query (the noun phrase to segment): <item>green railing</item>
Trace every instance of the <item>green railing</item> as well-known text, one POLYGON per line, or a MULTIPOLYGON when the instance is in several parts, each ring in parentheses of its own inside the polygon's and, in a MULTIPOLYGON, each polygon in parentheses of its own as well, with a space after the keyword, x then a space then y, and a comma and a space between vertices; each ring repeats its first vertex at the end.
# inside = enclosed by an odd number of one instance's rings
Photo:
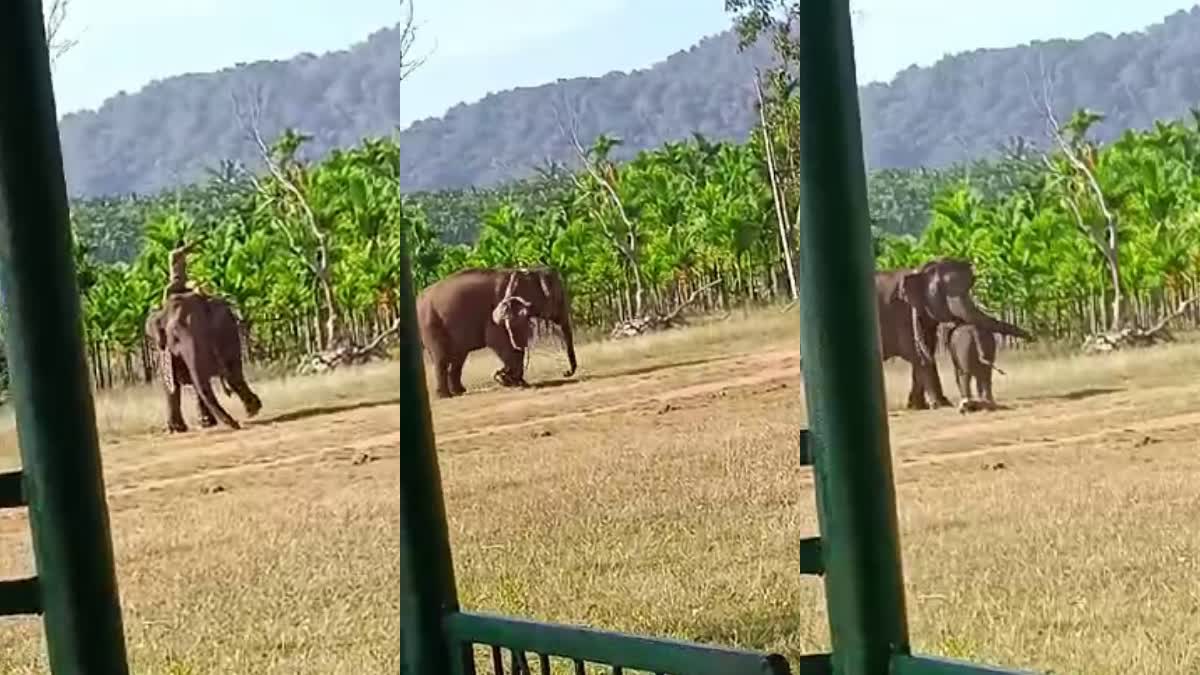
MULTIPOLYGON (((814 465, 820 537, 802 540, 798 571, 824 576, 833 652, 797 658, 797 673, 852 675, 939 675, 1012 672, 909 653, 882 375, 877 354, 864 178, 847 0, 809 0, 801 4, 801 148, 804 161, 801 236, 805 380, 811 428, 803 437, 801 459, 814 465), (864 425, 864 410, 875 418, 864 425)), ((42 614, 53 675, 124 675, 128 673, 96 430, 81 336, 79 299, 69 242, 68 211, 40 0, 15 0, 0 23, 0 288, 4 295, 14 403, 23 471, 0 475, 0 508, 28 507, 38 577, 0 582, 0 614, 42 614)), ((789 674, 789 663, 776 655, 466 612, 459 609, 420 347, 415 330, 411 273, 405 249, 401 269, 401 672, 407 675, 474 674, 476 647, 490 648, 495 675, 505 672, 504 653, 512 673, 531 673, 530 654, 544 674, 554 658, 563 658, 579 673, 589 664, 607 665, 614 675, 632 669, 676 675, 789 674)))
POLYGON ((94 412, 82 339, 80 301, 71 249, 68 205, 40 0, 16 0, 6 3, 0 23, 0 291, 4 297, 5 338, 11 371, 11 389, 23 470, 0 475, 0 508, 28 507, 37 577, 0 581, 0 615, 42 615, 51 672, 55 675, 125 675, 128 671, 94 412))
MULTIPOLYGON (((587 664, 606 665, 618 673, 625 669, 665 675, 788 675, 791 671, 782 656, 658 638, 652 638, 478 613, 456 612, 446 618, 446 631, 458 654, 474 657, 475 646, 484 646, 490 650, 492 670, 498 675, 505 672, 503 650, 509 653, 508 674, 536 673, 549 675, 554 660, 568 663, 576 673, 584 673, 587 664), (532 654, 539 666, 535 672, 528 664, 532 654)), ((461 661, 455 664, 458 673, 471 672, 473 666, 461 661)), ((820 671, 802 669, 802 674, 820 671)))
MULTIPOLYGON (((800 240, 802 308, 801 349, 805 356, 805 385, 810 427, 801 434, 800 463, 813 465, 820 536, 801 539, 798 572, 824 577, 832 647, 831 653, 802 656, 796 662, 798 673, 850 675, 951 675, 1016 673, 958 661, 911 655, 908 633, 883 378, 878 342, 871 247, 848 0, 807 0, 800 4, 801 188, 800 240)), ((612 674, 635 668, 647 672, 703 675, 789 672, 789 664, 780 656, 463 612, 458 603, 419 340, 415 329, 414 294, 405 243, 402 239, 401 319, 401 507, 402 674, 407 675, 475 674, 476 645, 490 648, 494 675, 532 673, 527 656, 532 653, 542 673, 550 672, 551 656, 562 656, 581 674, 586 662, 608 665, 612 674)))

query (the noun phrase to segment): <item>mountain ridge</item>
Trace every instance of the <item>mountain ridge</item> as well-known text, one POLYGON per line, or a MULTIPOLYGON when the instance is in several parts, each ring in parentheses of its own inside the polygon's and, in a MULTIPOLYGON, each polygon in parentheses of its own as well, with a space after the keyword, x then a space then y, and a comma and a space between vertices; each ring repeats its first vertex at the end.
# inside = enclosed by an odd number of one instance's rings
MULTIPOLYGON (((396 134, 401 146, 401 185, 404 192, 492 186, 532 174, 546 159, 571 163, 575 153, 562 131, 564 111, 574 115, 583 142, 603 132, 621 136, 626 143, 613 154, 618 159, 698 132, 714 140, 743 141, 755 122, 752 71, 775 62, 768 46, 760 42, 739 54, 732 30, 711 35, 644 67, 508 89, 450 107, 443 115, 419 119, 399 131, 399 25, 379 30, 345 49, 231 66, 208 73, 193 73, 155 80, 134 94, 115 95, 95 110, 70 113, 60 121, 69 190, 77 197, 154 192, 203 178, 206 169, 228 158, 256 168, 259 161, 232 111, 229 94, 261 87, 271 95, 261 121, 266 137, 289 125, 313 136, 306 156, 316 157, 370 135, 396 134)), ((1054 109, 1063 116, 1076 106, 1098 109, 1108 117, 1096 127, 1097 138, 1108 141, 1125 128, 1143 128, 1157 119, 1182 116, 1200 101, 1200 39, 1199 6, 1170 14, 1158 23, 1115 35, 1099 32, 1080 39, 1033 40, 1013 47, 978 48, 944 56, 928 66, 909 65, 889 79, 859 86, 868 168, 939 167, 967 159, 990 156, 1013 135, 1043 141, 1045 113, 1033 102, 1027 77, 1040 72, 1043 63, 1054 77, 1054 109)))

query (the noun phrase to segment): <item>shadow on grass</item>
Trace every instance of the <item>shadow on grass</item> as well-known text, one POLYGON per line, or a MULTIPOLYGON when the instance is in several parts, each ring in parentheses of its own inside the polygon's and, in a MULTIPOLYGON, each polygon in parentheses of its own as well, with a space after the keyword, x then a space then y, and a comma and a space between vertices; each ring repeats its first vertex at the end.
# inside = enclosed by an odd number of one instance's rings
POLYGON ((1077 401, 1099 396, 1120 392, 1125 389, 1117 387, 1091 387, 1077 390, 1059 395, 1047 397, 1061 400, 1072 401, 1077 401))
POLYGON ((615 370, 587 378, 589 380, 601 380, 632 376, 643 375, 670 369, 702 365, 724 360, 729 360, 734 357, 728 355, 721 355, 712 357, 678 361, 671 361, 622 370, 615 370))
POLYGON ((341 404, 314 406, 286 412, 273 416, 250 420, 243 423, 249 426, 254 426, 293 421, 354 410, 395 405, 399 404, 401 400, 398 396, 383 400, 363 401, 341 404))
POLYGON ((529 384, 531 389, 547 389, 579 384, 584 381, 581 379, 574 379, 559 378, 538 381, 529 384))

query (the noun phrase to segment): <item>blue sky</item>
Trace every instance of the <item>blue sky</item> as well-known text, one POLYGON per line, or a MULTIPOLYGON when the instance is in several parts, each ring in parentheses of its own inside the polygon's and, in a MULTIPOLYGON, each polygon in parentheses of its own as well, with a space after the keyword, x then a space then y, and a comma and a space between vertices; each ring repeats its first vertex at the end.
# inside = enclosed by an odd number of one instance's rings
MULTIPOLYGON (((720 0, 415 0, 415 14, 421 30, 416 51, 429 54, 428 62, 402 85, 401 124, 440 114, 455 103, 475 101, 490 92, 565 78, 645 67, 730 25, 720 0)), ((119 90, 132 93, 152 80, 188 72, 207 72, 245 61, 288 57, 303 51, 316 53, 343 48, 402 18, 399 0, 73 0, 64 32, 80 43, 59 62, 55 75, 59 113, 94 107, 119 90)), ((887 79, 910 64, 928 65, 945 54, 981 47, 1005 47, 1035 39, 1077 38, 1101 31, 1113 34, 1139 29, 1176 11, 1193 7, 1196 0, 899 0, 851 0, 862 13, 855 26, 860 82, 887 79)))

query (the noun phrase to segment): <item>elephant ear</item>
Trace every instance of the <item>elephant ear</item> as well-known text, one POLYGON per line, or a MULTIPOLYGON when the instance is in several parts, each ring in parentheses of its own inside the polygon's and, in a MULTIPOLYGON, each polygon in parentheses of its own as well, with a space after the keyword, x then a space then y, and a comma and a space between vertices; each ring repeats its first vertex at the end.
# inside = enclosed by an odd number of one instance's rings
MULTIPOLYGON (((898 290, 898 298, 912 307, 915 312, 922 315, 929 316, 927 294, 935 292, 937 281, 929 281, 929 275, 922 271, 914 271, 906 274, 901 280, 898 290)), ((937 275, 932 275, 935 280, 937 275)))

